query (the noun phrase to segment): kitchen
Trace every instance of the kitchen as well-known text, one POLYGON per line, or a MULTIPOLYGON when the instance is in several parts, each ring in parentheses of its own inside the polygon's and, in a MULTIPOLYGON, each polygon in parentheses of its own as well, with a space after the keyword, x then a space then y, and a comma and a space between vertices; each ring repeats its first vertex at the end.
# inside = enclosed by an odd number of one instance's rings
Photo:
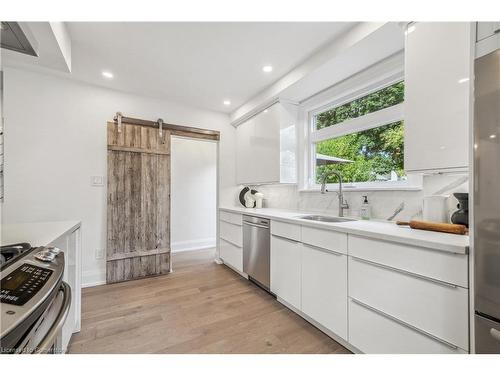
POLYGON ((500 26, 499 22, 456 22, 36 22, 2 21, 2 109, 1 226, 2 263, 1 346, 4 353, 128 354, 486 354, 500 354, 500 307, 497 244, 497 177, 500 26))

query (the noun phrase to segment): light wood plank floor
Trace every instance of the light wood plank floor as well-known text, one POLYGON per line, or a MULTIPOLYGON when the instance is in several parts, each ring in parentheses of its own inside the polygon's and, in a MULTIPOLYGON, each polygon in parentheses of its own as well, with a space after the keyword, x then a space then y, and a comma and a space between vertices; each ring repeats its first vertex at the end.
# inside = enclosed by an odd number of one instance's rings
POLYGON ((72 337, 69 353, 350 353, 346 349, 279 303, 271 296, 223 265, 213 263, 214 250, 202 250, 194 252, 175 254, 173 259, 174 273, 146 279, 83 289, 82 299, 82 331, 72 337))

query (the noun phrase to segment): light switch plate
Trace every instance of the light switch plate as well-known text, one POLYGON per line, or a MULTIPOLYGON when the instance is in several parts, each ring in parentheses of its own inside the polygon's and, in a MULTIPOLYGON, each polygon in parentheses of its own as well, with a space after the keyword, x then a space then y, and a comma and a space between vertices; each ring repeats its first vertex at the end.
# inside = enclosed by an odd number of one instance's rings
POLYGON ((104 257, 104 249, 96 249, 95 254, 95 258, 98 259, 103 259, 104 257))
POLYGON ((104 176, 91 176, 91 186, 95 186, 99 187, 100 186, 104 186, 104 176))

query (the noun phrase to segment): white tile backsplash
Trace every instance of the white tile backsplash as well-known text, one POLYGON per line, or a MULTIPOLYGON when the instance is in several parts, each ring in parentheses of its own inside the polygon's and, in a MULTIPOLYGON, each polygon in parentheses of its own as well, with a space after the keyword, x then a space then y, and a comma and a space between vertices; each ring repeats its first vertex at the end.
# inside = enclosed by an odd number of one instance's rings
MULTIPOLYGON (((423 189, 416 191, 393 190, 389 191, 346 191, 345 196, 350 208, 344 212, 346 216, 359 216, 363 195, 367 195, 371 206, 372 218, 381 219, 386 219, 391 216, 399 205, 404 201, 404 209, 393 220, 400 220, 421 219, 424 196, 438 194, 450 195, 448 201, 449 215, 456 210, 457 200, 452 196, 452 192, 468 192, 468 180, 466 174, 454 174, 452 175, 429 175, 423 177, 423 189)), ((338 210, 338 198, 336 193, 332 192, 325 194, 317 192, 299 192, 296 185, 279 184, 257 186, 254 188, 264 194, 264 207, 320 212, 337 216, 338 210)))

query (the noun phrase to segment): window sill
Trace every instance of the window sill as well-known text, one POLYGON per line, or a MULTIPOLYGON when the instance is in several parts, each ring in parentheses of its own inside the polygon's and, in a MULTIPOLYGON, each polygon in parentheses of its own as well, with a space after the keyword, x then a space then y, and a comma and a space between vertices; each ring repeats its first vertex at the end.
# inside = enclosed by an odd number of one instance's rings
MULTIPOLYGON (((419 191, 424 188, 421 186, 412 186, 382 186, 378 187, 372 186, 368 186, 364 187, 360 186, 355 187, 353 186, 343 186, 343 192, 354 192, 377 191, 419 191)), ((319 193, 321 188, 305 188, 297 190, 300 192, 307 193, 319 193)), ((330 188, 328 192, 334 192, 338 191, 338 188, 330 188)))

